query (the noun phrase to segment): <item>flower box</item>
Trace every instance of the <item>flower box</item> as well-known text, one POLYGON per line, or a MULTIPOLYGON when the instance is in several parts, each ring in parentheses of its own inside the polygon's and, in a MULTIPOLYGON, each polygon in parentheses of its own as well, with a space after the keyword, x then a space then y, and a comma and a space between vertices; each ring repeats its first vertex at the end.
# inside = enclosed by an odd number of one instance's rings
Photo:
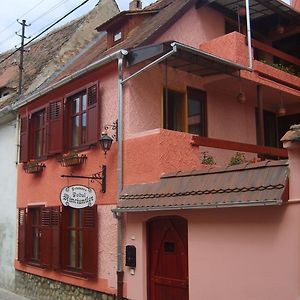
POLYGON ((60 161, 59 161, 62 167, 70 167, 80 165, 85 162, 85 161, 87 158, 87 156, 82 154, 82 155, 79 156, 76 152, 72 152, 63 156, 60 161))
POLYGON ((36 161, 30 161, 30 162, 23 164, 23 168, 26 173, 31 174, 37 173, 41 173, 45 167, 46 167, 44 163, 40 163, 36 161))

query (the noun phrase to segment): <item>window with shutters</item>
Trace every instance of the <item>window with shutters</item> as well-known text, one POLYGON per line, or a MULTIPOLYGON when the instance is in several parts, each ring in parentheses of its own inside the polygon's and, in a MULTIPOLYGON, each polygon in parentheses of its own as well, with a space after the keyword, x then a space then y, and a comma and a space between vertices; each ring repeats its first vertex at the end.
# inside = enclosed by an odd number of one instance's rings
POLYGON ((18 234, 18 258, 20 262, 31 264, 45 268, 49 268, 58 269, 60 264, 60 238, 59 234, 60 230, 60 211, 59 207, 33 207, 26 209, 19 209, 18 234))
POLYGON ((68 207, 63 207, 63 269, 68 272, 87 277, 92 277, 96 276, 97 270, 97 250, 98 246, 97 241, 97 217, 96 206, 82 209, 75 209, 68 207))
POLYGON ((74 149, 93 144, 97 143, 99 132, 98 104, 97 84, 94 84, 79 92, 67 98, 68 131, 69 141, 68 149, 74 149))
POLYGON ((61 207, 43 207, 19 208, 18 233, 18 260, 23 263, 32 264, 44 268, 48 268, 54 270, 61 270, 64 272, 88 278, 97 276, 98 237, 97 217, 97 206, 80 209, 75 209, 64 206, 61 213, 61 207))

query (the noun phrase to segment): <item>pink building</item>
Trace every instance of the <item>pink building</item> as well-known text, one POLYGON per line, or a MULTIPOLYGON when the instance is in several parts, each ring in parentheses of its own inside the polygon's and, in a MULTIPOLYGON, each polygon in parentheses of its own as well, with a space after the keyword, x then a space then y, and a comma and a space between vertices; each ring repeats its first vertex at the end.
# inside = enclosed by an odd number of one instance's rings
POLYGON ((19 231, 17 271, 56 282, 95 291, 95 297, 117 294, 118 299, 124 297, 137 300, 232 299, 296 299, 300 296, 299 269, 300 238, 298 231, 300 221, 299 190, 296 181, 300 159, 296 126, 285 140, 285 150, 280 139, 294 123, 300 123, 300 87, 299 28, 293 24, 299 19, 299 13, 281 1, 241 1, 161 0, 141 10, 140 1, 132 1, 130 11, 122 12, 96 28, 100 32, 106 32, 105 36, 40 90, 18 102, 14 108, 19 110, 21 126, 20 135, 21 144, 18 186, 19 231), (85 208, 79 207, 84 201, 64 191, 74 189, 94 189, 96 194, 85 208), (104 128, 111 137, 115 133, 115 141, 105 155, 99 146, 98 140, 104 128))

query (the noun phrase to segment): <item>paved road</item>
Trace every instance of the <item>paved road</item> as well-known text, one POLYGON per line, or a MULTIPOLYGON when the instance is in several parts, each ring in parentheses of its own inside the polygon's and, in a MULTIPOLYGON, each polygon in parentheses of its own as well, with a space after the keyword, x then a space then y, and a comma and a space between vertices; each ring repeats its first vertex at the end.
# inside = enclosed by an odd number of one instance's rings
POLYGON ((7 290, 0 288, 0 300, 28 300, 28 298, 25 298, 21 296, 15 294, 7 290))

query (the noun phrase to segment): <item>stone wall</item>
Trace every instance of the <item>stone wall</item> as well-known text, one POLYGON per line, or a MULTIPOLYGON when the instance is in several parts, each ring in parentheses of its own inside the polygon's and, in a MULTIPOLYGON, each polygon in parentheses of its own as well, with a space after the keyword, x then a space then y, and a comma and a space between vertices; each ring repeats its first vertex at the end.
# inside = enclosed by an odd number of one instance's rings
POLYGON ((82 288, 75 286, 56 281, 50 280, 50 279, 19 271, 16 271, 15 278, 15 293, 27 297, 31 299, 46 300, 54 300, 52 299, 61 300, 113 300, 117 298, 113 295, 109 295, 91 290, 82 288))

